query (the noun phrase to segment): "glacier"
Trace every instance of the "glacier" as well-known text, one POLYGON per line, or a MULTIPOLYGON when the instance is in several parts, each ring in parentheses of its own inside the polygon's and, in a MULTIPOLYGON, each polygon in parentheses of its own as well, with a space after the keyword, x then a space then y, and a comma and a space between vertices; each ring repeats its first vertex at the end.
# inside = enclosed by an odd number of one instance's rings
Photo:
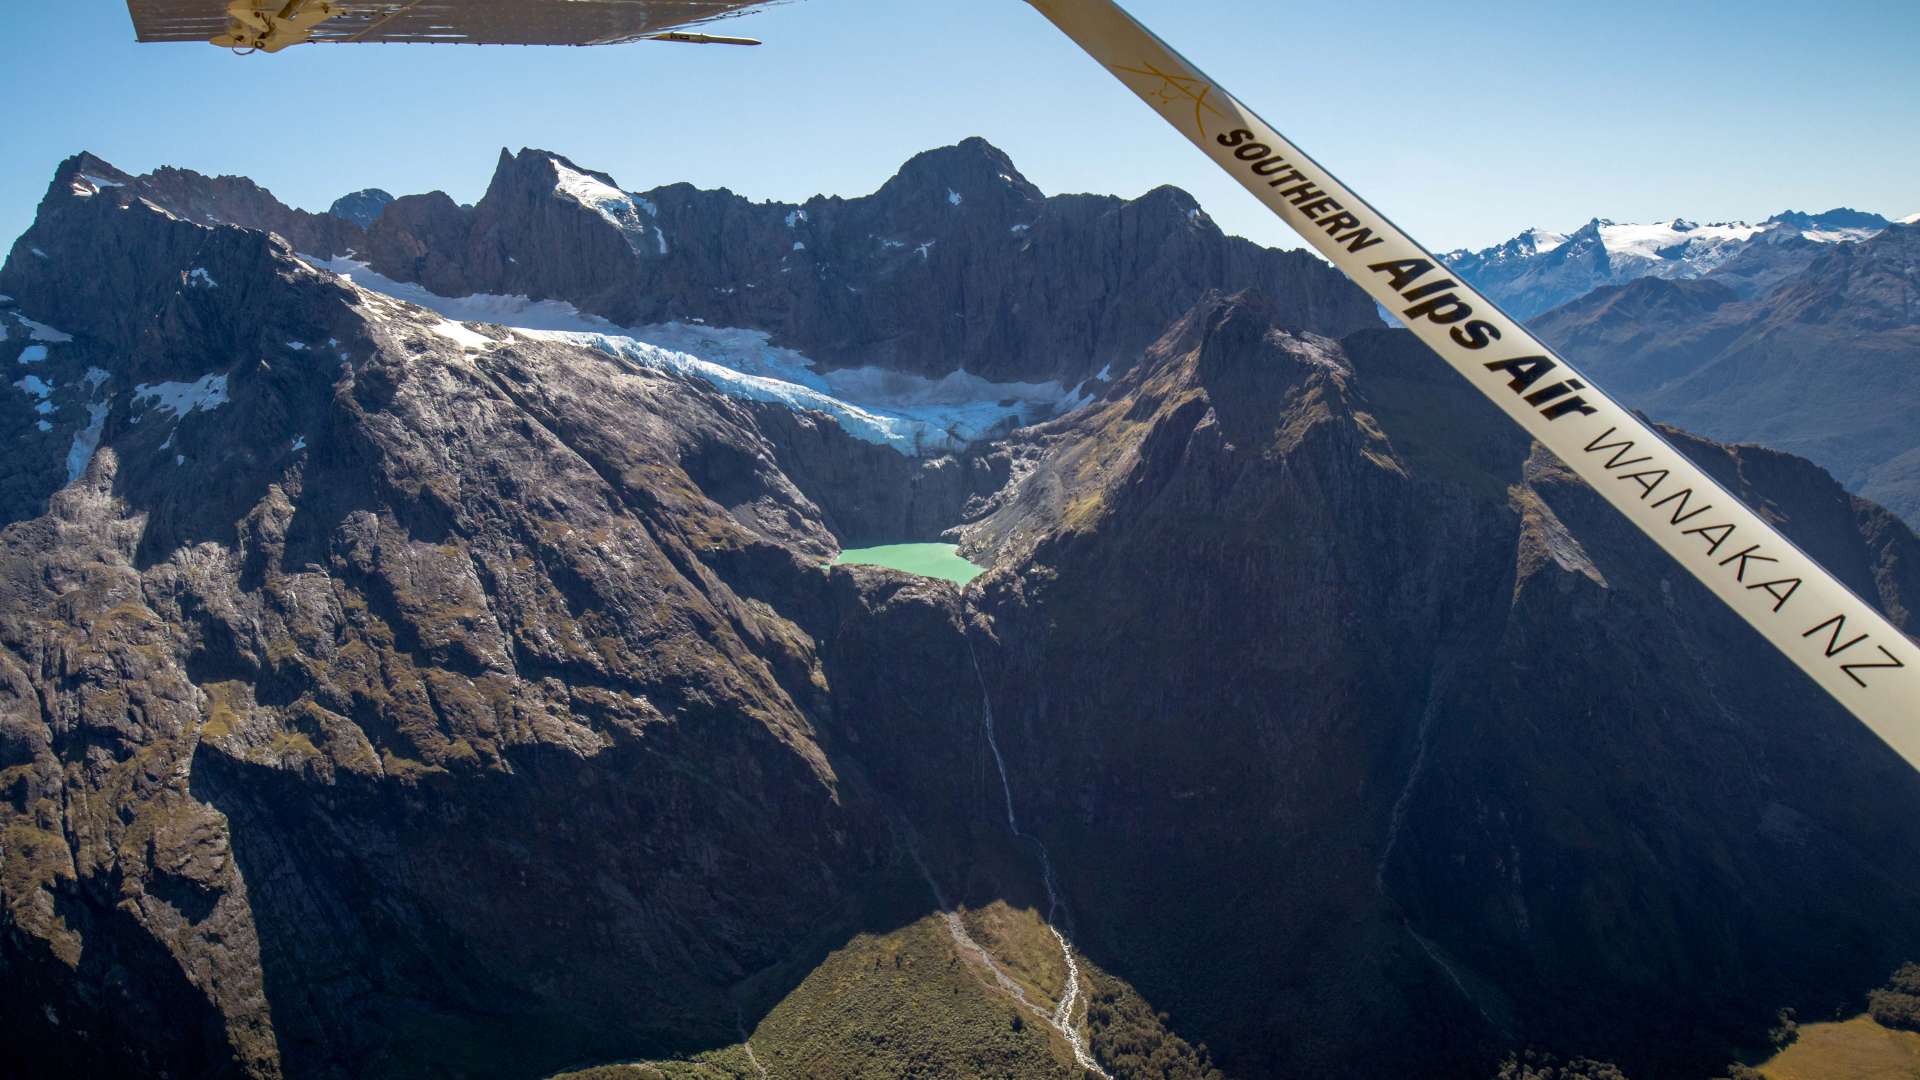
POLYGON ((498 325, 526 338, 588 346, 630 362, 702 380, 732 397, 824 413, 856 439, 892 448, 908 456, 959 449, 1015 427, 1039 422, 1091 402, 1091 379, 1070 388, 1058 382, 994 382, 964 371, 933 379, 872 366, 821 371, 814 359, 773 343, 765 331, 679 322, 628 328, 580 311, 570 303, 512 295, 478 294, 455 298, 438 295, 416 284, 393 281, 351 256, 322 259, 303 255, 308 264, 346 280, 350 285, 434 311, 447 319, 432 330, 469 348, 486 348, 501 342, 459 324, 498 325))

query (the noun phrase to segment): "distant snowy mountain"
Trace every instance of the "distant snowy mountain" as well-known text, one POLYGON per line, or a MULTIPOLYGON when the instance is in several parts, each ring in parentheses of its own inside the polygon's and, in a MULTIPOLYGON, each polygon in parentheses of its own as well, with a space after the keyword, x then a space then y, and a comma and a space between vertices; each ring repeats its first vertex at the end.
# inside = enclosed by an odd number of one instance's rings
POLYGON ((1905 216, 1899 219, 1899 223, 1904 224, 1920 224, 1920 212, 1916 212, 1905 216))
POLYGON ((1920 521, 1920 433, 1911 419, 1920 394, 1920 313, 1911 300, 1920 289, 1920 227, 1894 224, 1857 243, 1815 243, 1798 236, 1785 243, 1754 244, 1724 268, 1695 281, 1644 279, 1600 289, 1530 321, 1535 332, 1627 403, 1661 420, 1730 441, 1754 442, 1805 456, 1830 471, 1843 485, 1914 521, 1920 521), (1811 262, 1789 275, 1778 272, 1809 249, 1811 262))
MULTIPOLYGON (((1602 286, 1620 284, 1646 277, 1685 279, 1702 277, 1730 264, 1764 238, 1770 245, 1768 256, 1793 262, 1792 270, 1803 268, 1820 245, 1868 239, 1891 223, 1877 214, 1841 208, 1817 214, 1789 211, 1757 224, 1734 222, 1700 224, 1681 218, 1645 224, 1623 223, 1597 218, 1567 235, 1533 228, 1503 243, 1479 251, 1457 250, 1442 256, 1458 272, 1518 317, 1529 317, 1566 303, 1602 286)), ((1750 262, 1739 278, 1763 283, 1777 277, 1750 262)))

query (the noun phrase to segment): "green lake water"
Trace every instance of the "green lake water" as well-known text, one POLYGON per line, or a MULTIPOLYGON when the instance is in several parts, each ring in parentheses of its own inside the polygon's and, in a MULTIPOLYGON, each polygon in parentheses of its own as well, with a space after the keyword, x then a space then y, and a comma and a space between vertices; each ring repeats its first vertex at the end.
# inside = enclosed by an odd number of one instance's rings
POLYGON ((937 543, 909 543, 845 550, 834 560, 834 564, 880 566, 963 584, 984 573, 984 569, 969 562, 957 554, 957 545, 937 543))

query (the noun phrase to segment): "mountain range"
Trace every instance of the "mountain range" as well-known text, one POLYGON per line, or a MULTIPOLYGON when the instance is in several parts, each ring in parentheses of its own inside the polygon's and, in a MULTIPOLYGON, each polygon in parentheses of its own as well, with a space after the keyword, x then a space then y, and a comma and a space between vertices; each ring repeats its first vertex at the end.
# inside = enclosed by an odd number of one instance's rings
POLYGON ((1830 470, 1848 487, 1914 521, 1920 521, 1920 424, 1915 424, 1915 405, 1920 402, 1920 226, 1895 224, 1864 241, 1822 245, 1798 271, 1784 270, 1759 289, 1736 276, 1772 257, 1772 249, 1752 248, 1706 276, 1691 280, 1648 278, 1599 290, 1529 321, 1536 333, 1623 400, 1654 416, 1723 439, 1764 444, 1805 456, 1830 470))
MULTIPOLYGON (((1516 1049, 1609 1059, 1634 1076, 1708 1077, 1763 1050, 1779 1009, 1852 1013, 1898 963, 1920 957, 1920 778, 1577 479, 1321 261, 1224 237, 1185 193, 1045 197, 983 140, 921 154, 872 196, 780 206, 678 184, 637 194, 553 152, 504 153, 486 197, 469 209, 432 193, 303 214, 243 178, 125 173, 88 154, 67 160, 0 272, 0 364, 14 374, 0 429, 0 1018, 20 1076, 544 1076, 1487 1077, 1516 1049), (846 546, 946 537, 988 572, 965 588, 880 568, 825 565, 846 546)), ((1911 634, 1920 598, 1920 537, 1805 459, 1667 430, 1667 437, 1911 634)), ((1902 230, 1821 251, 1846 263, 1781 319, 1884 302, 1902 230)))
POLYGON ((1895 222, 1875 213, 1839 208, 1822 213, 1782 212, 1758 224, 1735 222, 1701 224, 1679 218, 1646 224, 1624 224, 1597 218, 1567 234, 1532 228, 1505 242, 1478 251, 1454 250, 1442 256, 1448 265, 1517 318, 1526 319, 1581 297, 1600 287, 1623 284, 1646 277, 1674 280, 1697 278, 1721 271, 1726 283, 1749 295, 1771 282, 1756 264, 1739 270, 1728 265, 1750 257, 1753 264, 1764 261, 1774 274, 1804 268, 1827 245, 1868 239, 1895 222))

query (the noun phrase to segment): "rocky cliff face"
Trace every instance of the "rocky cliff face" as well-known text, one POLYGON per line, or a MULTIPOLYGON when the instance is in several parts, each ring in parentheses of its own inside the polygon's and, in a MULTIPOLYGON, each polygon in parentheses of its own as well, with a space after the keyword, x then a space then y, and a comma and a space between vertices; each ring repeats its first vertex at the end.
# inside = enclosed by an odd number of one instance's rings
POLYGON ((724 988, 804 937, 882 850, 876 815, 859 812, 861 783, 837 770, 811 718, 822 692, 817 658, 789 622, 727 587, 712 567, 734 560, 773 581, 805 576, 834 546, 816 508, 779 474, 747 414, 717 394, 576 350, 447 334, 439 317, 343 288, 261 232, 204 228, 107 192, 52 202, 34 239, 70 241, 6 276, 16 296, 73 334, 35 367, 96 418, 98 447, 40 515, 5 533, 6 928, 8 1030, 32 1033, 29 1068, 312 1075, 480 1066, 520 1072, 732 1027, 724 988), (102 268, 130 307, 113 313, 59 292, 63 262, 109 238, 125 260, 102 268))
MULTIPOLYGON (((1920 949, 1920 782, 1403 333, 1298 322, 1325 269, 1261 261, 1166 271, 1198 294, 1070 415, 965 453, 909 457, 778 398, 743 397, 642 354, 441 316, 312 267, 280 235, 198 221, 160 201, 152 183, 76 158, 0 272, 0 362, 17 375, 0 424, 0 1018, 23 1076, 542 1076, 573 1065, 714 1052, 681 1073, 1083 1076, 1055 1015, 1117 1076, 1234 1075, 1482 1075, 1511 1046, 1616 1058, 1651 1075, 1701 1075, 1761 1035, 1783 1004, 1824 1013, 1920 949), (821 567, 849 540, 933 536, 954 526, 993 571, 965 590, 880 570, 821 567), (1231 266, 1292 281, 1276 298, 1203 291, 1231 266)), ((1920 591, 1920 544, 1903 525, 1798 458, 1686 439, 1688 450, 1906 627, 1920 591)), ((592 210, 637 264, 680 242, 665 192, 592 210)), ((471 213, 402 198, 375 225, 443 220, 451 237, 516 235, 504 198, 471 213)), ((1101 284, 1053 284, 1081 347, 1117 330, 1101 284)), ((1072 242, 1150 225, 1153 208, 1083 197, 1041 207, 1101 223, 1072 242)), ((793 228, 859 220, 826 199, 793 228)), ((544 229, 598 228, 558 203, 544 229)), ((1003 197, 1031 209, 1013 173, 1003 197)))
POLYGON ((1377 323, 1370 301, 1306 253, 1270 251, 1221 233, 1185 193, 1166 187, 1133 201, 1091 196, 1044 197, 996 147, 974 139, 918 156, 870 197, 813 199, 802 205, 756 204, 725 191, 703 191, 681 184, 629 196, 611 181, 550 152, 527 150, 503 158, 485 198, 467 213, 439 195, 399 201, 370 232, 366 251, 375 271, 447 295, 501 293, 560 299, 625 326, 688 318, 770 331, 776 340, 834 366, 874 365, 938 378, 960 369, 998 382, 1079 382, 1110 364, 1126 362, 1209 287, 1257 285, 1272 292, 1293 324, 1341 332, 1377 323))
MULTIPOLYGON (((1920 934, 1920 780, 1548 456, 1533 449, 1404 332, 1372 331, 1338 341, 1281 331, 1249 300, 1200 306, 1103 402, 1040 429, 1048 453, 970 538, 1002 561, 977 603, 991 618, 993 688, 1018 788, 1041 800, 1042 835, 1067 863, 1086 955, 1125 977, 1236 1075, 1469 1075, 1489 1046, 1525 1040, 1620 1061, 1632 1076, 1708 1076, 1782 1003, 1824 1013, 1920 934)), ((1910 625, 1920 583, 1914 535, 1804 462, 1752 447, 1733 450, 1672 433, 1683 448, 1850 583, 1910 625)))
POLYGON ((1207 289, 1261 287, 1291 325, 1339 333, 1379 324, 1371 300, 1310 254, 1266 249, 1220 232, 1186 193, 1167 187, 1130 201, 1101 196, 1043 196, 1002 152, 978 138, 918 156, 871 196, 851 199, 817 197, 802 205, 751 202, 732 193, 676 184, 641 193, 622 192, 612 178, 547 151, 503 152, 486 195, 470 210, 438 192, 393 200, 367 228, 343 217, 287 210, 249 182, 166 169, 146 179, 111 174, 160 206, 200 224, 235 223, 280 233, 302 254, 328 258, 354 252, 380 274, 449 297, 499 293, 562 301, 624 327, 681 320, 757 329, 831 367, 875 366, 937 378, 962 370, 996 382, 1077 384, 1110 364, 1125 364, 1207 289))
POLYGON ((1657 417, 1725 439, 1758 442, 1803 454, 1833 471, 1842 482, 1913 520, 1920 515, 1920 438, 1909 414, 1920 389, 1920 259, 1920 228, 1895 224, 1868 241, 1824 246, 1799 269, 1754 261, 1755 282, 1773 286, 1750 300, 1717 273, 1695 282, 1638 281, 1627 286, 1602 290, 1533 321, 1543 337, 1625 400, 1657 417))

